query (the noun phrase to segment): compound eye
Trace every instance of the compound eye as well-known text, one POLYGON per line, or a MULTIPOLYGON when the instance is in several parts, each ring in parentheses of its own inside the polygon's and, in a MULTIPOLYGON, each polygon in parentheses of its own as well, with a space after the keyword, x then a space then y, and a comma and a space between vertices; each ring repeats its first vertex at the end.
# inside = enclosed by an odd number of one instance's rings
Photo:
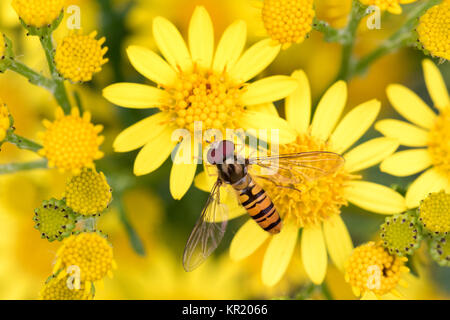
POLYGON ((217 153, 215 148, 211 148, 208 152, 207 155, 207 159, 210 164, 216 164, 217 162, 217 153))
POLYGON ((221 141, 219 145, 218 150, 222 151, 223 158, 224 160, 227 159, 234 157, 235 149, 234 143, 230 141, 226 140, 222 141, 221 141))

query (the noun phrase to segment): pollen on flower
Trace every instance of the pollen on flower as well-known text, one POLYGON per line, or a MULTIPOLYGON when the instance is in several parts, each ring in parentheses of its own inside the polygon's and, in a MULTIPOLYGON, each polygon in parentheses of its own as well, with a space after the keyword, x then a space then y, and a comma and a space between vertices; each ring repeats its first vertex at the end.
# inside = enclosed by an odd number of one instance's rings
POLYGON ((391 216, 386 218, 385 222, 381 227, 381 235, 383 246, 392 254, 400 256, 409 255, 413 253, 419 246, 421 238, 416 221, 416 217, 409 213, 404 213, 391 216))
POLYGON ((101 46, 106 42, 104 37, 99 40, 95 39, 97 32, 94 31, 88 35, 85 35, 74 33, 65 37, 60 45, 56 48, 55 57, 56 68, 63 77, 74 82, 86 82, 92 80, 93 74, 100 72, 103 65, 109 61, 103 57, 109 48, 101 46))
POLYGON ((402 274, 409 272, 409 269, 403 265, 408 260, 404 257, 399 257, 394 255, 390 255, 388 252, 381 244, 373 242, 369 242, 354 249, 354 250, 345 267, 345 279, 351 285, 355 295, 359 296, 369 291, 379 296, 389 293, 397 293, 395 287, 403 282, 401 278, 402 274))
POLYGON ((39 230, 42 238, 46 238, 50 241, 61 240, 66 237, 70 236, 71 232, 75 227, 76 221, 75 216, 72 210, 66 206, 64 202, 60 200, 53 199, 43 202, 39 208, 35 209, 35 215, 33 219, 35 222, 35 228, 39 230))
POLYGON ((434 166, 450 179, 450 126, 448 125, 450 122, 450 106, 449 106, 442 111, 435 121, 434 124, 429 133, 428 144, 428 150, 431 156, 434 166))
POLYGON ((450 194, 447 194, 443 191, 436 193, 432 193, 425 198, 421 203, 419 207, 419 219, 425 228, 429 231, 436 234, 440 234, 450 232, 450 194))
POLYGON ((83 167, 93 167, 93 161, 103 157, 103 153, 99 151, 99 147, 103 141, 104 137, 98 135, 102 130, 103 127, 99 125, 94 125, 90 122, 91 118, 90 113, 86 111, 81 117, 77 108, 72 109, 71 115, 64 115, 62 109, 58 108, 55 114, 56 118, 54 122, 44 120, 43 124, 47 130, 39 135, 43 141, 43 147, 38 153, 47 158, 49 162, 49 167, 56 167, 60 169, 79 173, 83 167))
POLYGON ((450 61, 450 26, 449 22, 450 18, 450 1, 445 0, 440 4, 432 7, 420 18, 418 26, 416 30, 418 35, 418 39, 422 45, 424 49, 434 56, 440 57, 450 61))
POLYGON ((67 183, 65 191, 66 204, 76 212, 83 215, 92 215, 103 212, 107 207, 111 201, 112 196, 110 187, 107 182, 105 175, 101 172, 99 173, 92 169, 84 168, 79 174, 72 177, 67 183))
POLYGON ((19 17, 28 25, 35 27, 42 27, 50 24, 58 18, 61 13, 63 9, 65 4, 65 0, 13 0, 12 5, 19 17))
POLYGON ((432 239, 430 246, 430 252, 433 259, 440 265, 449 267, 450 265, 450 234, 448 234, 444 236, 437 236, 432 239))
POLYGON ((81 281, 78 289, 75 285, 70 286, 68 284, 71 280, 69 275, 61 274, 64 276, 51 276, 44 285, 40 292, 40 299, 45 300, 88 300, 93 299, 93 295, 92 290, 88 289, 85 283, 81 281))
POLYGON ((295 43, 301 43, 312 29, 312 25, 315 14, 314 7, 313 9, 314 4, 312 0, 264 0, 262 11, 262 19, 265 28, 270 37, 277 43, 282 44, 284 49, 295 43))
POLYGON ((167 110, 172 113, 176 123, 179 127, 194 131, 194 122, 198 121, 202 121, 204 129, 211 128, 220 129, 233 128, 237 126, 236 122, 240 114, 244 111, 244 107, 239 101, 241 94, 240 89, 240 85, 235 85, 227 78, 225 74, 218 74, 208 70, 201 70, 197 66, 192 73, 180 73, 177 83, 173 87, 167 88, 172 97, 173 103, 167 110))
MULTIPOLYGON (((347 205, 347 201, 344 194, 346 183, 355 177, 346 172, 342 166, 335 174, 324 176, 314 180, 305 180, 298 184, 293 188, 289 187, 283 188, 276 186, 272 183, 261 179, 260 182, 275 204, 283 219, 288 219, 296 222, 299 228, 306 226, 315 225, 336 214, 340 214, 340 209, 343 205, 347 205)), ((314 151, 328 151, 328 145, 314 138, 308 134, 297 136, 297 140, 293 143, 279 146, 279 154, 285 154, 314 151)))
POLYGON ((65 239, 63 244, 57 253, 57 261, 54 267, 54 274, 62 268, 66 272, 68 267, 73 266, 77 266, 80 271, 80 280, 90 282, 98 281, 102 279, 107 275, 112 277, 112 271, 115 267, 115 262, 113 258, 113 248, 103 236, 96 232, 85 232, 77 235, 73 235, 65 239))
POLYGON ((10 127, 11 123, 10 124, 9 112, 5 104, 0 100, 0 142, 4 140, 6 137, 7 131, 10 127))

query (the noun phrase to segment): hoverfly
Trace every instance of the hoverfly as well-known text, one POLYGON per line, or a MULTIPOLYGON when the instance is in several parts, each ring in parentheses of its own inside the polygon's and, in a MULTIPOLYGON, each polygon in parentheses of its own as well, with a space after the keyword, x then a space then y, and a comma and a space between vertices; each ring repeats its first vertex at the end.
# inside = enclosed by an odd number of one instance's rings
POLYGON ((227 207, 220 202, 220 186, 230 185, 235 192, 241 204, 260 227, 272 234, 280 233, 282 226, 282 220, 272 201, 263 189, 259 186, 253 177, 268 180, 277 186, 295 189, 294 185, 306 181, 310 181, 336 172, 344 163, 344 158, 335 153, 320 151, 286 154, 262 157, 245 158, 244 161, 239 161, 235 152, 235 146, 233 142, 226 140, 215 142, 207 153, 207 162, 216 167, 218 176, 200 216, 189 237, 183 253, 183 266, 186 271, 191 271, 198 267, 218 246, 224 235, 227 224, 227 207), (249 174, 249 168, 253 171, 265 172, 265 175, 249 174))

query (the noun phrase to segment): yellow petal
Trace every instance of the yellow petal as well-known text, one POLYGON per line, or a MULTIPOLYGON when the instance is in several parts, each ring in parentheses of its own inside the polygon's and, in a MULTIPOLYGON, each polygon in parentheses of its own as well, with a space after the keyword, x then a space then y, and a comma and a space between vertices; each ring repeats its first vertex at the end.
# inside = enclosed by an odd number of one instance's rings
POLYGON ((172 166, 170 176, 170 190, 172 197, 176 200, 180 200, 186 193, 189 189, 194 179, 195 174, 197 166, 197 164, 192 155, 193 151, 192 144, 190 139, 184 139, 181 143, 176 153, 172 166), (188 152, 188 154, 183 154, 184 152, 188 152), (189 161, 184 161, 183 159, 187 160, 189 161), (189 156, 189 152, 191 153, 189 156))
POLYGON ((327 255, 324 238, 321 225, 316 226, 306 227, 302 230, 301 248, 301 254, 304 267, 306 272, 311 280, 315 284, 321 284, 325 278, 327 266, 327 255))
POLYGON ((335 127, 341 115, 347 100, 347 84, 343 81, 338 81, 328 89, 320 101, 314 116, 311 127, 311 132, 314 137, 324 140, 327 140, 329 136, 335 127))
POLYGON ((406 119, 410 121, 415 124, 424 128, 430 129, 433 125, 436 115, 425 103, 425 102, 412 91, 404 86, 396 84, 388 85, 387 91, 387 95, 391 103, 396 110, 406 119))
POLYGON ((137 46, 131 46, 127 48, 127 53, 130 61, 134 68, 140 73, 147 78, 156 83, 167 87, 172 85, 177 79, 177 75, 175 71, 157 54, 151 50, 143 47, 137 46))
POLYGON ((330 137, 330 142, 334 152, 343 153, 357 141, 361 138, 364 133, 369 129, 377 117, 381 107, 381 102, 375 99, 364 103, 354 108, 344 117, 330 137))
POLYGON ((195 178, 194 183, 196 187, 203 191, 207 192, 211 192, 213 186, 215 181, 217 180, 217 177, 215 178, 209 176, 206 171, 202 171, 202 172, 198 174, 195 178))
POLYGON ((138 109, 153 108, 164 105, 168 105, 170 102, 170 96, 166 91, 152 87, 147 85, 131 83, 116 83, 103 89, 103 95, 107 100, 116 105, 128 108, 134 108, 138 109))
POLYGON ((305 133, 309 127, 311 114, 311 92, 309 82, 307 77, 303 70, 298 70, 293 73, 292 77, 297 80, 298 86, 296 90, 290 95, 286 99, 285 109, 286 113, 286 118, 287 120, 299 134, 305 133))
POLYGON ((442 76, 439 70, 432 61, 428 59, 423 59, 422 63, 426 85, 429 93, 433 102, 436 107, 442 110, 445 108, 450 106, 450 100, 446 85, 442 76))
POLYGON ((379 121, 375 124, 375 129, 387 137, 389 137, 398 139, 400 144, 405 146, 416 147, 426 146, 428 142, 428 133, 427 131, 416 126, 403 121, 392 119, 387 119, 379 121))
POLYGON ((173 128, 167 126, 158 136, 147 143, 141 150, 138 154, 135 161, 134 168, 134 174, 138 176, 147 174, 159 168, 165 161, 167 159, 178 142, 179 141, 172 141, 173 128))
POLYGON ((341 217, 336 214, 324 221, 323 226, 323 231, 327 247, 328 252, 333 262, 340 271, 344 272, 344 267, 346 262, 352 253, 353 247, 352 241, 346 226, 341 217))
POLYGON ((192 16, 189 27, 189 44, 191 55, 193 62, 198 64, 201 68, 210 68, 212 63, 214 47, 214 34, 213 25, 210 16, 207 11, 203 6, 197 6, 192 16))
POLYGON ((234 65, 240 56, 245 46, 247 30, 247 26, 245 22, 241 20, 239 20, 230 25, 225 31, 222 36, 221 40, 219 42, 214 59, 213 70, 219 73, 223 72, 225 70, 230 70, 234 65))
POLYGON ((244 90, 244 92, 241 97, 241 102, 245 105, 250 105, 261 104, 276 101, 282 99, 286 97, 294 91, 297 87, 297 81, 287 76, 272 76, 257 81, 247 86, 244 90))
POLYGON ((116 152, 127 152, 141 147, 149 141, 155 139, 166 128, 168 124, 170 119, 170 115, 164 112, 160 112, 156 114, 146 118, 129 127, 120 133, 116 138, 113 144, 113 147, 116 152))
POLYGON ((277 110, 275 106, 272 102, 269 102, 267 103, 255 105, 247 106, 247 110, 253 111, 261 113, 265 113, 274 116, 279 117, 278 111, 277 110))
POLYGON ((345 191, 346 197, 348 201, 366 210, 377 213, 384 214, 391 214, 400 213, 406 210, 405 199, 397 192, 385 186, 374 183, 363 181, 350 181, 345 191))
POLYGON ((265 231, 252 219, 250 219, 240 228, 236 234, 231 242, 230 247, 230 256, 232 260, 237 261, 241 260, 249 256, 260 247, 263 243, 270 235, 269 233, 265 231))
POLYGON ((291 223, 286 223, 279 234, 273 236, 269 244, 264 256, 262 268, 262 282, 268 286, 272 286, 279 282, 287 268, 294 252, 295 246, 297 241, 298 231, 297 227, 291 223))
POLYGON ((402 13, 402 9, 400 5, 397 3, 391 3, 387 9, 387 11, 393 14, 394 14, 398 15, 402 13))
POLYGON ((429 193, 436 192, 443 190, 450 193, 450 181, 440 172, 435 168, 431 168, 426 171, 417 178, 411 185, 408 190, 406 194, 406 203, 408 208, 413 208, 417 207, 420 203, 429 193))
POLYGON ((344 157, 346 161, 345 165, 349 172, 356 172, 370 167, 375 165, 379 163, 389 156, 393 154, 397 149, 399 145, 398 141, 392 138, 380 137, 368 141, 356 147, 347 153, 346 153, 344 157))
MULTIPOLYGON (((278 136, 278 143, 283 144, 294 142, 296 138, 296 133, 294 129, 287 123, 287 121, 279 117, 277 117, 264 113, 255 112, 251 111, 246 111, 239 117, 238 122, 241 127, 245 129, 249 129, 262 130, 271 141, 276 142, 276 136, 278 136)), ((255 133, 259 135, 260 131, 255 133)))
POLYGON ((279 52, 281 47, 281 45, 273 46, 271 39, 266 39, 258 42, 248 49, 244 53, 239 59, 236 63, 229 71, 229 75, 238 83, 244 83, 251 79, 262 71, 275 59, 279 52))
POLYGON ((157 45, 163 55, 169 63, 173 67, 177 70, 190 71, 192 68, 192 60, 185 42, 176 27, 168 20, 162 17, 156 17, 153 22, 153 35, 157 45))
POLYGON ((431 166, 432 160, 429 153, 427 149, 415 149, 411 150, 401 151, 390 156, 383 161, 380 166, 380 170, 389 174, 402 177, 412 175, 422 171, 431 166))

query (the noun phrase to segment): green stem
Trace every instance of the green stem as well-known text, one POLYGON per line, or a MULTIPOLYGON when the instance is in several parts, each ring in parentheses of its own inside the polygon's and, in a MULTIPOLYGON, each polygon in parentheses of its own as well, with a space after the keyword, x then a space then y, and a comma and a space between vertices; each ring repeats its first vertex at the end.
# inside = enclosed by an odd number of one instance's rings
POLYGON ((341 63, 340 69, 337 78, 339 80, 347 80, 351 77, 351 72, 353 53, 357 29, 361 20, 366 14, 366 7, 361 4, 358 0, 353 0, 351 13, 349 19, 348 23, 342 34, 341 43, 343 44, 342 48, 341 63))
POLYGON ((31 170, 36 169, 47 168, 47 161, 45 160, 39 160, 35 161, 19 163, 12 163, 4 164, 0 165, 0 175, 14 173, 20 171, 31 170))
POLYGON ((69 114, 71 110, 71 105, 64 83, 64 79, 61 78, 56 68, 54 60, 54 49, 52 37, 52 33, 48 33, 41 37, 40 36, 40 41, 43 48, 44 49, 48 64, 53 80, 55 86, 54 95, 55 98, 66 114, 69 114))
POLYGON ((11 65, 10 63, 9 69, 23 76, 29 80, 33 84, 44 88, 48 90, 53 93, 55 88, 55 85, 53 81, 42 75, 33 70, 24 64, 20 62, 15 60, 11 60, 11 65))
POLYGON ((414 35, 414 29, 418 22, 418 18, 424 14, 426 10, 435 5, 439 4, 442 0, 430 0, 419 4, 411 10, 407 16, 407 20, 401 28, 374 50, 359 60, 354 67, 351 73, 353 75, 359 75, 365 72, 372 63, 382 57, 393 52, 401 47, 406 46, 413 37, 414 35))
POLYGON ((42 146, 35 142, 20 136, 12 132, 7 135, 5 142, 8 142, 15 145, 20 149, 29 150, 37 153, 41 148, 42 150, 42 146))
POLYGON ((122 199, 118 198, 120 199, 116 199, 116 203, 119 215, 119 217, 121 221, 124 226, 129 238, 131 245, 137 254, 144 256, 145 254, 145 249, 143 244, 139 236, 131 224, 126 213, 122 200, 122 199))

